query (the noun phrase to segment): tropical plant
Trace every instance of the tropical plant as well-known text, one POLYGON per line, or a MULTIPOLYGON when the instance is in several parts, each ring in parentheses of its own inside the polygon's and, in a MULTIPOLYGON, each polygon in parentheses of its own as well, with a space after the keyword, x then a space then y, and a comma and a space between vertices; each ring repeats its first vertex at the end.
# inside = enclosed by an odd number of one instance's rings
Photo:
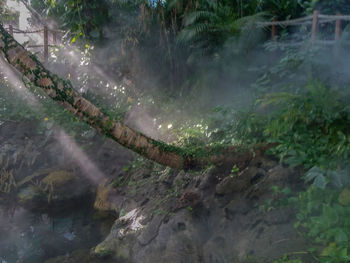
POLYGON ((309 249, 318 257, 320 262, 340 263, 349 262, 350 258, 349 249, 349 239, 350 235, 349 220, 350 205, 349 207, 350 193, 349 188, 339 188, 329 187, 322 189, 316 186, 311 186, 307 191, 299 193, 297 197, 291 199, 291 204, 296 205, 298 212, 296 216, 297 220, 294 226, 307 238, 314 241, 315 247, 309 249))
POLYGON ((233 37, 237 37, 245 29, 251 30, 247 25, 254 23, 261 17, 259 15, 240 17, 239 13, 230 6, 224 3, 208 0, 203 3, 203 4, 199 9, 186 15, 184 19, 184 29, 179 33, 178 38, 179 42, 190 43, 195 48, 204 53, 212 53, 221 49, 226 42, 233 37))
POLYGON ((349 162, 350 148, 349 134, 350 120, 349 108, 340 95, 329 87, 317 81, 312 81, 297 93, 282 93, 267 95, 263 101, 264 105, 269 105, 273 104, 277 109, 271 116, 268 124, 264 129, 264 135, 268 142, 279 144, 271 151, 275 154, 277 154, 288 163, 292 165, 303 165, 307 168, 314 166, 318 166, 327 169, 331 169, 341 165, 343 166, 349 162))
POLYGON ((59 25, 63 29, 67 29, 72 32, 73 36, 72 42, 76 42, 77 38, 82 36, 92 40, 97 40, 103 38, 103 28, 110 20, 109 5, 110 3, 105 0, 57 0, 41 1, 36 0, 30 1, 30 5, 42 14, 59 25))
POLYGON ((279 20, 287 20, 292 18, 296 18, 304 15, 305 11, 304 6, 305 2, 309 2, 309 0, 264 0, 262 1, 261 2, 261 9, 271 15, 274 19, 279 20))
POLYGON ((304 8, 310 13, 314 10, 320 10, 322 13, 329 14, 333 15, 337 13, 348 14, 350 11, 350 5, 349 1, 345 0, 334 0, 330 1, 326 0, 314 0, 310 1, 305 1, 305 3, 303 3, 304 8))

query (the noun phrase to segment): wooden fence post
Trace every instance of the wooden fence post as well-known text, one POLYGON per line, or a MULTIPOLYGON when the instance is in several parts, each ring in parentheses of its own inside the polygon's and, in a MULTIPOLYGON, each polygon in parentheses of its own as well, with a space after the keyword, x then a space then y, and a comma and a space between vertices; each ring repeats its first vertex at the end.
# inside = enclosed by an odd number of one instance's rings
MULTIPOLYGON (((335 29, 335 40, 339 40, 339 39, 341 35, 342 27, 342 23, 340 19, 338 19, 336 20, 335 29)), ((339 12, 337 15, 338 16, 340 16, 339 12)))
POLYGON ((45 24, 44 29, 44 61, 45 63, 48 62, 48 28, 45 24))
POLYGON ((311 41, 313 45, 315 42, 318 29, 318 21, 319 11, 317 10, 316 9, 313 13, 312 30, 311 41))
POLYGON ((9 33, 12 37, 14 33, 13 32, 13 25, 9 25, 9 33))
POLYGON ((53 44, 55 44, 56 46, 57 42, 57 32, 55 31, 52 32, 53 36, 53 44))
MULTIPOLYGON (((274 23, 271 28, 271 40, 275 40, 277 36, 277 27, 274 23)), ((273 19, 273 22, 276 22, 276 19, 273 19)))

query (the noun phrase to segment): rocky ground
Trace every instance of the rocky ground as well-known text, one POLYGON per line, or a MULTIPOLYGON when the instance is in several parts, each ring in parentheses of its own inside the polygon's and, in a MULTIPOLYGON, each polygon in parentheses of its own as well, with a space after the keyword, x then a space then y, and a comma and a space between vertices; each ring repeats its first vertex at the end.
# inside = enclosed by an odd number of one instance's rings
POLYGON ((50 136, 38 133, 34 122, 6 122, 0 125, 1 190, 0 201, 6 214, 13 214, 12 221, 1 221, 0 231, 14 233, 11 241, 0 234, 0 259, 8 263, 23 262, 43 262, 47 263, 70 262, 122 262, 215 263, 245 263, 272 262, 286 254, 303 258, 305 262, 313 262, 306 252, 308 244, 293 228, 295 213, 291 208, 269 206, 269 200, 276 198, 270 187, 290 188, 294 191, 301 189, 300 172, 283 166, 271 157, 256 157, 245 170, 232 173, 232 167, 212 167, 200 172, 175 171, 137 158, 129 152, 108 139, 103 139, 96 134, 75 144, 74 140, 55 128, 50 136), (32 228, 31 215, 41 222, 32 228), (25 255, 34 250, 39 251, 37 257, 25 255), (17 230, 26 225, 25 232, 17 230), (26 245, 21 244, 24 239, 28 240, 26 245))

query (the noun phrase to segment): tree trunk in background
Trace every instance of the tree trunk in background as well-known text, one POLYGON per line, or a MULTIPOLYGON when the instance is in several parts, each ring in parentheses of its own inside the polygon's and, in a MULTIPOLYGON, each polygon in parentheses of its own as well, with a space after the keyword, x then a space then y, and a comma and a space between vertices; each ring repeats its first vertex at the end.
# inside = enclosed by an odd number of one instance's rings
POLYGON ((7 61, 32 83, 36 86, 41 88, 48 96, 103 134, 115 140, 120 144, 145 157, 160 164, 177 169, 194 169, 201 168, 209 164, 221 164, 228 163, 232 165, 236 164, 241 169, 245 168, 253 156, 253 152, 238 152, 232 147, 228 147, 219 151, 214 152, 209 148, 203 148, 200 155, 190 154, 184 149, 155 140, 136 131, 119 122, 113 120, 94 105, 82 97, 78 92, 74 90, 70 82, 61 78, 47 70, 37 59, 34 55, 23 48, 0 24, 0 51, 7 61))

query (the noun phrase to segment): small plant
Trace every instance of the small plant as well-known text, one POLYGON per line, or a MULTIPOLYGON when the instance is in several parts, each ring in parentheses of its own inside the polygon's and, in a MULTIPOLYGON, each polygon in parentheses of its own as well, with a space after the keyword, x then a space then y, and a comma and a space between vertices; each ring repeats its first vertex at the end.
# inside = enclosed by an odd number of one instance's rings
POLYGON ((294 203, 298 209, 297 220, 294 226, 306 237, 322 247, 322 249, 312 251, 319 257, 321 262, 329 262, 336 263, 349 262, 350 258, 348 251, 350 251, 349 241, 350 235, 349 221, 350 207, 350 192, 347 187, 341 188, 329 187, 321 188, 316 185, 311 185, 306 191, 300 193, 294 203))
POLYGON ((112 187, 115 188, 121 187, 124 186, 125 182, 124 178, 121 176, 118 177, 114 180, 113 181, 111 184, 112 187))
POLYGON ((293 199, 292 193, 291 189, 287 187, 282 189, 281 189, 277 186, 272 186, 271 188, 272 194, 272 198, 268 199, 264 202, 264 204, 259 207, 260 211, 267 212, 268 212, 277 208, 281 207, 285 207, 289 205, 290 203, 290 199, 293 199))
POLYGON ((286 255, 285 255, 280 259, 273 262, 274 263, 301 263, 303 262, 299 259, 288 259, 290 258, 286 255))
POLYGON ((234 177, 238 176, 240 170, 239 169, 236 164, 232 167, 229 177, 230 175, 230 177, 234 177))

